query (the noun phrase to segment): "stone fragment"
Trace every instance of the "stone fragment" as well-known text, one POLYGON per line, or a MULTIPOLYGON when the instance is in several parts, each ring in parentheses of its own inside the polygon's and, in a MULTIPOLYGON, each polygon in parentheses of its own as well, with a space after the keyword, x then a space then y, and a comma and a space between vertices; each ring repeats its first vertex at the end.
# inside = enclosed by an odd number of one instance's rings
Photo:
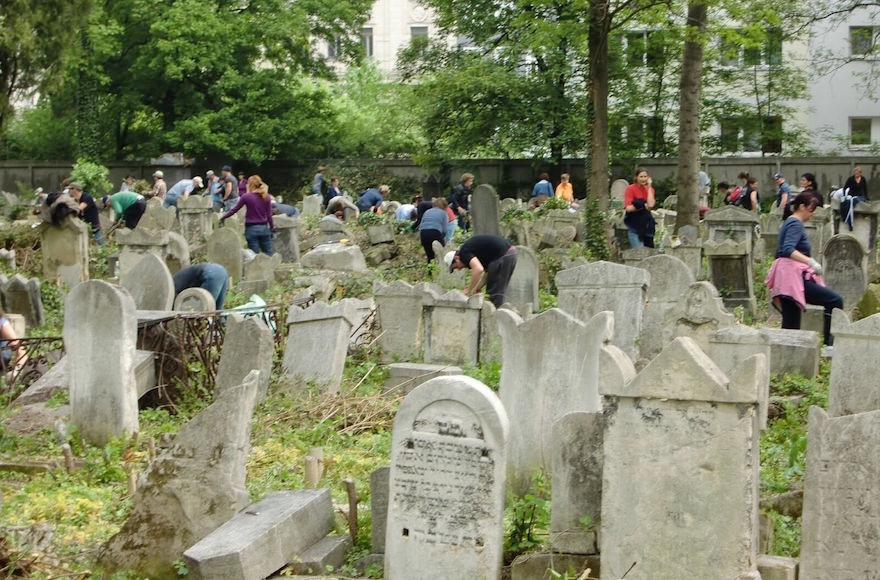
POLYGON ((262 401, 266 396, 272 370, 274 350, 274 337, 272 332, 263 320, 256 316, 244 318, 239 313, 232 313, 226 319, 226 329, 215 381, 215 390, 220 391, 241 384, 247 375, 253 370, 259 371, 259 376, 257 400, 262 401))

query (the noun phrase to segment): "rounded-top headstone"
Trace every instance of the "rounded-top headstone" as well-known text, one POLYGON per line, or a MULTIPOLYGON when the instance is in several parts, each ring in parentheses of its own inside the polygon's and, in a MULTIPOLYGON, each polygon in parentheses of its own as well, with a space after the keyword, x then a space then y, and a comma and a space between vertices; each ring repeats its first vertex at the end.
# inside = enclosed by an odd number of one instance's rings
POLYGON ((134 268, 124 274, 119 282, 131 295, 138 310, 170 310, 174 300, 174 284, 171 273, 163 260, 154 254, 148 252, 137 263, 134 268))
POLYGON ((173 311, 194 312, 207 312, 216 310, 216 301, 210 292, 202 288, 187 288, 180 292, 174 300, 173 311))

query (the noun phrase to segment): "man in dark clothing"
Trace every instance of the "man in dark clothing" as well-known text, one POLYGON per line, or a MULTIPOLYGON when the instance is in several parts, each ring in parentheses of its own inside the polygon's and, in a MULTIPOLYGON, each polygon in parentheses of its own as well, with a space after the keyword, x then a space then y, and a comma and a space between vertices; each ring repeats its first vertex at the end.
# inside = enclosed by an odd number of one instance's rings
POLYGON ((469 198, 474 180, 473 174, 469 173, 461 174, 460 183, 454 186, 447 200, 449 206, 458 217, 458 225, 463 230, 467 230, 467 218, 469 206, 469 198))
POLYGON ((80 215, 83 221, 90 224, 95 240, 98 245, 103 245, 103 236, 99 216, 99 211, 94 199, 91 195, 83 191, 83 186, 77 182, 73 182, 68 186, 70 195, 77 201, 80 209, 80 215))
POLYGON ((467 240, 458 251, 449 251, 443 259, 451 271, 458 269, 468 268, 472 271, 469 285, 462 291, 466 295, 472 295, 481 290, 485 285, 491 302, 498 308, 504 303, 506 290, 508 286, 517 261, 516 249, 504 238, 494 235, 477 235, 467 240))
POLYGON ((175 297, 184 290, 190 288, 202 288, 206 290, 214 297, 216 310, 222 310, 224 305, 225 297, 228 287, 228 275, 226 270, 221 264, 206 262, 182 268, 172 276, 175 289, 175 297))

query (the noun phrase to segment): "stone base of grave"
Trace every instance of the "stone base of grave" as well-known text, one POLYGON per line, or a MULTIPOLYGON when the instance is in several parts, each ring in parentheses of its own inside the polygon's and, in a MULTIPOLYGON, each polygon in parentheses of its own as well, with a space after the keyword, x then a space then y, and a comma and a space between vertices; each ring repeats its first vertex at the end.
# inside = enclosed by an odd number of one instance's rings
POLYGON ((368 269, 363 253, 359 247, 339 244, 321 244, 302 256, 301 261, 303 267, 339 271, 367 271, 368 269))
POLYGON ((769 338, 771 350, 770 362, 770 374, 796 373, 809 378, 814 377, 818 372, 821 341, 820 336, 814 331, 766 328, 762 328, 760 332, 769 338))
POLYGON ((195 578, 217 580, 231 578, 246 580, 259 580, 269 576, 289 563, 301 559, 302 554, 328 534, 333 526, 333 509, 328 489, 277 492, 267 495, 263 500, 247 507, 186 551, 184 555, 190 574, 195 578))
POLYGON ((561 574, 565 574, 574 569, 574 575, 570 577, 578 578, 588 567, 590 571, 589 578, 600 578, 600 555, 586 555, 551 553, 522 554, 516 558, 511 565, 511 580, 541 580, 549 577, 548 570, 552 570, 561 574))
POLYGON ((347 550, 352 544, 350 536, 327 536, 310 547, 298 557, 297 561, 288 563, 287 569, 293 574, 312 575, 320 575, 331 572, 344 564, 347 550))
POLYGON ((797 580, 798 574, 798 560, 792 558, 762 554, 757 557, 757 566, 763 580, 797 580))
POLYGON ((462 375, 462 369, 457 366, 449 365, 418 363, 391 363, 389 367, 389 376, 385 383, 385 390, 394 391, 400 394, 407 394, 415 388, 428 380, 438 376, 455 375, 462 375))
POLYGON ((801 330, 816 332, 821 337, 824 331, 824 307, 815 305, 807 305, 805 310, 802 314, 801 323, 801 330))

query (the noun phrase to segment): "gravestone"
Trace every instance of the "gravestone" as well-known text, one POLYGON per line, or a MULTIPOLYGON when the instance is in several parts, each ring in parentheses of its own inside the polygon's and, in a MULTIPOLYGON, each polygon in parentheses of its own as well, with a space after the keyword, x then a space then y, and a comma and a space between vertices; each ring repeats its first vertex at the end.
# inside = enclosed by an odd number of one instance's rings
POLYGON ((334 215, 325 215, 319 223, 319 229, 321 233, 321 237, 320 244, 338 242, 343 239, 351 237, 346 231, 344 222, 339 219, 334 215))
POLYGON ((646 292, 646 303, 643 316, 642 334, 639 347, 640 357, 649 360, 658 354, 665 346, 664 331, 669 312, 677 306, 682 296, 695 280, 690 268, 679 259, 669 255, 662 254, 648 257, 640 261, 638 266, 648 272, 650 282, 646 292))
POLYGON ((620 578, 626 573, 627 580, 654 580, 662 578, 755 578, 758 540, 758 386, 765 362, 760 354, 747 359, 733 376, 727 377, 690 338, 676 338, 623 389, 601 387, 605 400, 605 431, 600 543, 603 578, 620 578))
MULTIPOLYGON (((468 275, 471 270, 463 269, 455 270, 451 272, 447 268, 441 267, 433 268, 435 282, 444 288, 455 288, 464 289, 467 285, 468 275)), ((442 259, 448 252, 456 249, 455 245, 451 243, 444 245, 434 239, 432 245, 435 255, 442 259)))
POLYGON ((610 196, 612 203, 612 207, 615 209, 622 209, 626 189, 629 185, 628 181, 624 179, 618 179, 613 181, 610 188, 610 196))
POLYGON ((36 278, 27 279, 20 274, 16 274, 3 285, 2 291, 4 311, 19 314, 23 316, 28 327, 33 328, 43 325, 45 319, 45 314, 41 296, 40 281, 36 278))
MULTIPOLYGON (((420 360, 424 351, 425 330, 423 311, 423 305, 431 287, 423 283, 413 286, 398 279, 390 284, 374 283, 373 292, 376 303, 379 332, 377 343, 380 349, 380 361, 384 363, 398 361, 409 361, 420 360)), ((434 292, 443 292, 438 287, 434 292)))
POLYGON ((133 270, 144 256, 152 253, 164 261, 169 241, 169 232, 138 228, 131 230, 125 228, 116 231, 116 239, 119 249, 118 274, 120 279, 125 278, 129 271, 133 270))
POLYGON ((249 504, 245 483, 247 458, 250 446, 251 423, 258 390, 258 372, 251 372, 241 385, 217 391, 213 402, 180 429, 171 446, 162 452, 139 479, 130 514, 121 530, 106 543, 99 561, 103 570, 133 569, 150 578, 176 578, 174 565, 186 549, 205 537, 249 504))
POLYGON ((649 274, 644 270, 604 261, 600 261, 557 272, 556 283, 558 291, 558 307, 586 323, 596 314, 603 311, 615 312, 614 337, 611 342, 618 346, 634 360, 638 360, 638 351, 637 342, 642 333, 643 316, 646 292, 649 281, 649 274))
POLYGON ((213 200, 210 196, 191 195, 184 199, 178 200, 177 205, 179 210, 180 232, 191 248, 196 248, 204 245, 213 232, 213 200))
POLYGON ((801 556, 799 579, 804 580, 849 579, 870 579, 878 577, 877 555, 880 551, 880 537, 877 532, 880 527, 880 464, 876 460, 880 446, 880 410, 831 418, 822 408, 813 406, 809 409, 808 438, 803 504, 801 556))
POLYGON ((688 266, 696 280, 706 279, 703 273, 702 258, 702 247, 703 241, 699 230, 696 226, 686 225, 679 228, 678 235, 678 241, 673 240, 669 247, 666 248, 666 253, 681 260, 688 266))
POLYGON ((498 327, 496 314, 497 310, 490 300, 484 300, 481 311, 480 326, 480 349, 479 356, 480 362, 486 363, 497 362, 501 362, 501 336, 498 327))
POLYGON ((394 229, 392 224, 388 223, 380 223, 367 226, 367 232, 369 240, 372 245, 376 245, 394 242, 394 229))
MULTIPOLYGON (((851 230, 841 219, 839 214, 840 200, 835 198, 831 203, 831 208, 834 212, 835 231, 839 233, 846 233, 856 237, 868 253, 868 261, 872 264, 877 263, 877 248, 878 214, 880 210, 880 204, 874 201, 861 202, 855 205, 853 222, 851 230)), ((813 248, 823 248, 825 245, 814 245, 813 248)))
POLYGON ((481 184, 474 189, 471 200, 470 206, 472 225, 474 235, 487 234, 496 235, 500 235, 500 230, 499 226, 500 218, 500 202, 497 194, 495 190, 491 185, 485 184, 481 184))
POLYGON ((244 271, 243 278, 239 285, 240 290, 246 295, 257 294, 263 294, 275 281, 275 269, 281 266, 281 254, 275 254, 269 256, 266 254, 260 253, 244 265, 244 271))
POLYGON ((720 329, 732 327, 735 323, 735 317, 724 308, 722 300, 714 286, 708 282, 703 281, 690 284, 675 307, 669 310, 663 329, 663 344, 668 344, 673 338, 684 336, 694 339, 704 352, 709 352, 709 342, 712 335, 720 329))
POLYGON ((532 249, 526 246, 517 246, 517 262, 505 294, 505 301, 511 304, 521 313, 525 315, 536 311, 540 307, 539 288, 539 266, 536 254, 532 249))
POLYGON ((856 306, 861 317, 865 318, 871 316, 880 312, 880 284, 875 284, 873 283, 868 285, 867 289, 856 306))
POLYGON ((556 421, 553 428, 552 461, 552 483, 550 543, 554 551, 572 554, 598 554, 598 532, 601 515, 603 449, 603 428, 602 413, 575 412, 564 415, 556 421))
POLYGON ((508 477, 511 487, 520 494, 529 488, 532 474, 539 468, 549 473, 551 468, 553 424, 565 414, 573 412, 596 412, 602 409, 598 383, 600 349, 613 336, 614 316, 608 312, 600 312, 584 323, 560 309, 552 308, 526 321, 509 309, 498 309, 496 316, 502 340, 502 358, 500 388, 501 398, 509 417, 516 428, 511 432, 508 453, 509 458, 508 477))
POLYGON ((153 198, 147 201, 147 205, 144 213, 138 223, 137 229, 151 230, 155 232, 168 231, 177 231, 180 229, 175 207, 163 207, 161 199, 153 198))
POLYGON ((15 250, 8 250, 5 248, 0 248, 0 261, 8 270, 15 271, 17 267, 16 264, 16 255, 15 250))
POLYGON ((365 272, 369 270, 364 255, 359 246, 336 243, 318 245, 302 256, 301 263, 303 267, 328 270, 350 272, 365 272))
POLYGON ((281 256, 283 263, 296 263, 300 261, 300 254, 298 230, 297 228, 299 220, 282 214, 273 216, 276 233, 274 239, 274 248, 281 256))
POLYGON ((763 327, 758 330, 769 339, 771 352, 770 363, 770 374, 794 373, 810 378, 816 376, 819 370, 820 346, 821 339, 815 331, 763 327))
POLYGON ((390 492, 385 549, 384 577, 390 580, 421 580, 498 579, 501 573, 503 545, 503 522, 507 441, 509 426, 508 416, 494 392, 477 380, 463 376, 434 378, 414 390, 402 402, 394 420, 389 488, 390 492))
POLYGON ((302 215, 304 216, 321 215, 322 211, 322 200, 321 196, 315 195, 308 195, 303 198, 303 208, 302 215))
POLYGON ((274 337, 272 332, 263 320, 257 316, 243 317, 237 313, 231 313, 226 319, 226 328, 215 381, 215 391, 219 391, 239 385, 252 370, 259 371, 257 398, 258 402, 265 399, 272 371, 274 348, 274 337))
POLYGON ((371 536, 372 554, 384 554, 386 537, 389 494, 389 487, 390 467, 386 466, 374 470, 370 475, 370 501, 371 523, 371 536))
POLYGON ((709 280, 721 294, 724 304, 731 309, 741 306, 750 314, 755 314, 757 309, 754 288, 753 259, 747 242, 728 239, 718 243, 711 239, 704 241, 702 254, 708 258, 708 274, 709 280))
POLYGON ((452 365, 417 363, 391 363, 388 367, 388 377, 384 384, 385 391, 407 394, 418 386, 429 380, 438 376, 459 375, 463 374, 462 368, 452 365))
POLYGON ((745 251, 751 255, 755 247, 755 226, 759 224, 757 213, 732 205, 728 205, 721 208, 716 208, 706 214, 704 221, 708 228, 708 237, 705 241, 711 241, 716 244, 721 244, 730 239, 737 244, 745 244, 745 251))
POLYGON ((875 315, 851 323, 844 311, 834 310, 832 320, 832 333, 835 338, 835 346, 830 378, 827 407, 829 416, 834 417, 880 410, 880 394, 875 384, 876 361, 880 359, 880 315, 875 315))
POLYGON ((215 230, 207 242, 207 257, 208 261, 220 264, 228 271, 231 286, 242 279, 243 271, 243 260, 241 252, 242 246, 241 240, 238 234, 230 228, 223 227, 215 230))
POLYGON ((360 324, 356 312, 356 305, 350 298, 333 303, 317 302, 305 309, 294 307, 289 308, 287 320, 288 332, 282 367, 285 375, 308 381, 312 381, 324 392, 333 394, 337 392, 341 382, 351 331, 360 324))
POLYGON ((632 267, 641 267, 641 262, 650 257, 660 255, 660 251, 655 248, 651 248, 645 246, 638 248, 631 248, 623 250, 621 253, 622 260, 624 265, 632 267))
POLYGON ((174 311, 190 312, 208 312, 216 310, 216 301, 213 295, 208 291, 202 288, 188 288, 181 291, 174 299, 173 308, 174 311))
POLYGON ((423 309, 425 333, 423 360, 430 363, 477 364, 479 355, 479 327, 483 298, 482 294, 466 296, 460 291, 454 290, 442 295, 428 288, 423 303, 423 309))
POLYGON ((65 302, 63 335, 65 347, 70 364, 70 396, 71 422, 78 426, 80 435, 91 444, 102 446, 114 438, 128 436, 138 430, 138 397, 134 370, 137 333, 137 320, 134 301, 126 290, 98 279, 79 284, 71 290, 65 302))
POLYGON ((164 249, 164 259, 167 266, 172 275, 182 268, 190 265, 190 252, 189 245, 183 237, 176 232, 172 231, 168 233, 168 242, 164 249))
POLYGON ((724 373, 730 376, 752 355, 761 354, 767 363, 765 367, 765 374, 759 382, 759 416, 761 429, 766 429, 770 374, 772 366, 772 352, 769 337, 760 331, 745 325, 736 324, 730 327, 720 329, 709 337, 709 346, 706 352, 724 373))
POLYGON ((70 216, 62 221, 60 226, 54 226, 47 224, 43 224, 40 231, 41 237, 42 269, 43 280, 55 282, 59 279, 59 267, 78 265, 81 276, 80 282, 84 281, 89 279, 89 255, 88 248, 90 236, 90 227, 77 218, 70 216))
POLYGON ((154 254, 146 254, 138 262, 135 267, 128 271, 120 280, 120 285, 126 289, 135 301, 136 310, 145 310, 168 311, 172 309, 175 296, 175 291, 173 278, 164 261, 154 254))
POLYGON ((859 302, 868 286, 868 256, 858 239, 853 236, 845 234, 838 234, 829 239, 824 249, 822 264, 823 268, 822 275, 827 286, 835 291, 843 298, 844 308, 849 312, 859 302))

